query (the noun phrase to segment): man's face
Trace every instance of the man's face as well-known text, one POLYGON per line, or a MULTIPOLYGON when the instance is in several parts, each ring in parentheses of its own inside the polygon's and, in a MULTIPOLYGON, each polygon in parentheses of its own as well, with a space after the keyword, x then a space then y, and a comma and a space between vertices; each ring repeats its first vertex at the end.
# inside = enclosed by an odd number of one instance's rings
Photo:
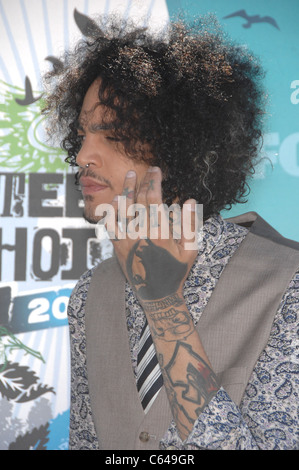
POLYGON ((134 170, 137 176, 137 186, 141 182, 145 175, 149 165, 143 162, 136 162, 126 156, 122 150, 121 143, 116 143, 113 139, 112 132, 102 127, 104 112, 103 106, 99 105, 98 91, 99 83, 97 79, 90 87, 85 96, 81 111, 79 118, 78 135, 82 137, 82 145, 77 157, 76 162, 80 166, 79 179, 84 200, 85 205, 84 216, 89 222, 96 223, 100 218, 95 216, 95 208, 100 204, 106 203, 111 203, 115 196, 122 194, 124 181, 126 175, 129 170, 134 170))

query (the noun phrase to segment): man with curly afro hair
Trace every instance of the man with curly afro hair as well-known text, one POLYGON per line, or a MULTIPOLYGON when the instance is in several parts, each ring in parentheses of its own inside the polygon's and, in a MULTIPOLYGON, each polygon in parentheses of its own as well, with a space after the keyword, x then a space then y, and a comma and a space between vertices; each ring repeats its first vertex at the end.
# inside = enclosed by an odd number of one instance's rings
POLYGON ((71 339, 71 394, 70 449, 152 450, 157 449, 291 449, 296 447, 296 403, 295 320, 299 305, 298 287, 299 245, 282 237, 254 212, 224 221, 219 212, 243 200, 260 153, 265 97, 262 85, 263 73, 257 61, 245 48, 232 44, 212 18, 197 19, 191 26, 180 20, 159 34, 106 17, 91 27, 88 36, 64 57, 64 66, 47 74, 46 83, 49 87, 44 112, 47 116, 49 135, 59 136, 69 164, 78 168, 76 179, 84 197, 84 217, 90 222, 105 225, 113 245, 115 255, 82 275, 71 296, 68 311, 71 339))

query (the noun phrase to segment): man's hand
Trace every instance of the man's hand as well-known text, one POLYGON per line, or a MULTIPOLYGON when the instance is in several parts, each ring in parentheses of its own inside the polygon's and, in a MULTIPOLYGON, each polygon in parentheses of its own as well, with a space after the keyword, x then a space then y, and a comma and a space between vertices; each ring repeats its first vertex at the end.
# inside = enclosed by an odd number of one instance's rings
POLYGON ((180 220, 174 220, 170 217, 167 208, 163 207, 161 182, 162 178, 161 169, 150 167, 142 183, 136 189, 136 176, 134 172, 129 172, 124 182, 123 192, 121 198, 125 213, 131 215, 118 214, 118 197, 112 203, 116 214, 115 227, 116 240, 112 240, 114 244, 115 253, 128 280, 142 304, 146 301, 164 298, 175 293, 181 294, 184 282, 193 264, 197 254, 197 249, 185 249, 190 240, 186 238, 184 222, 188 221, 188 236, 193 233, 196 240, 196 223, 195 200, 186 201, 183 207, 180 220), (124 239, 121 230, 120 222, 126 233, 124 239), (181 233, 180 239, 176 238, 177 233, 181 233), (137 219, 135 209, 139 212, 137 219), (156 207, 160 207, 159 213, 156 207))
MULTIPOLYGON (((122 196, 129 216, 118 214, 113 222, 115 226, 120 222, 122 226, 115 229, 116 238, 113 242, 117 258, 127 278, 140 301, 146 315, 162 373, 164 383, 173 417, 182 440, 187 439, 198 416, 217 391, 218 387, 217 382, 183 297, 183 286, 197 255, 197 243, 192 244, 194 249, 190 249, 190 241, 186 235, 185 221, 189 219, 189 234, 193 231, 196 243, 196 212, 190 209, 195 208, 195 200, 189 200, 184 204, 180 224, 174 219, 170 220, 168 211, 164 208, 157 217, 153 217, 152 206, 162 204, 161 171, 157 168, 150 168, 139 188, 136 188, 136 176, 134 172, 129 172, 125 180, 122 196), (137 237, 131 227, 138 227, 134 222, 136 207, 143 210, 143 218, 139 218, 139 232, 137 237), (173 236, 173 223, 177 224, 174 231, 182 233, 180 238, 173 236), (188 217, 183 218, 189 208, 188 217), (166 231, 170 228, 168 237, 166 231)), ((118 201, 116 197, 113 202, 115 215, 117 213, 118 201)))

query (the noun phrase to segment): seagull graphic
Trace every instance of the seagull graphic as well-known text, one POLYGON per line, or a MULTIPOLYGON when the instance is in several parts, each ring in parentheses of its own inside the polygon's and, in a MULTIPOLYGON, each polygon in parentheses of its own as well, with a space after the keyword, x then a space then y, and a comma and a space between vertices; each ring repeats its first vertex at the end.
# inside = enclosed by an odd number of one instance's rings
POLYGON ((63 62, 59 59, 53 56, 48 56, 44 59, 52 63, 54 71, 57 73, 58 73, 63 70, 64 66, 63 62))
POLYGON ((95 34, 97 35, 104 36, 103 32, 101 30, 93 20, 87 16, 81 13, 76 9, 74 9, 74 18, 77 25, 82 34, 87 37, 91 37, 95 34))
POLYGON ((236 12, 226 16, 222 19, 226 19, 234 17, 239 17, 243 18, 247 20, 247 23, 241 25, 245 28, 249 28, 255 23, 268 23, 270 24, 279 30, 281 30, 280 29, 277 23, 273 17, 267 16, 262 17, 259 15, 248 15, 244 9, 242 10, 236 11, 236 12))
POLYGON ((26 75, 25 82, 25 96, 23 99, 17 98, 15 98, 16 103, 22 106, 26 106, 31 104, 37 101, 41 98, 42 95, 41 95, 36 98, 33 97, 32 87, 31 84, 30 80, 26 75))
MULTIPOLYGON (((75 8, 74 11, 74 16, 75 22, 82 34, 87 37, 100 36, 100 37, 107 38, 107 37, 103 30, 89 17, 88 16, 81 13, 75 8)), ((142 28, 138 28, 132 33, 132 37, 134 40, 135 35, 142 33, 147 30, 147 27, 140 27, 142 28)))

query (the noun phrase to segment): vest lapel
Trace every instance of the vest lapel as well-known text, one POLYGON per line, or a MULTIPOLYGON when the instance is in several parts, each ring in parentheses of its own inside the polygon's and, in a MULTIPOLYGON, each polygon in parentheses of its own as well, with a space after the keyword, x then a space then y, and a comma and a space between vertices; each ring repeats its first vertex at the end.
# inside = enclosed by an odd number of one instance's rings
POLYGON ((131 362, 126 321, 125 306, 125 279, 115 258, 102 262, 100 268, 95 270, 89 290, 86 306, 87 370, 92 411, 101 449, 133 449, 135 444, 135 433, 144 415, 137 390, 131 362))
POLYGON ((232 222, 251 226, 250 231, 224 270, 206 307, 198 323, 197 328, 204 347, 212 365, 221 383, 235 402, 239 405, 256 362, 267 343, 274 318, 282 297, 299 265, 299 245, 282 237, 259 216, 255 213, 248 213, 230 220, 232 222))

